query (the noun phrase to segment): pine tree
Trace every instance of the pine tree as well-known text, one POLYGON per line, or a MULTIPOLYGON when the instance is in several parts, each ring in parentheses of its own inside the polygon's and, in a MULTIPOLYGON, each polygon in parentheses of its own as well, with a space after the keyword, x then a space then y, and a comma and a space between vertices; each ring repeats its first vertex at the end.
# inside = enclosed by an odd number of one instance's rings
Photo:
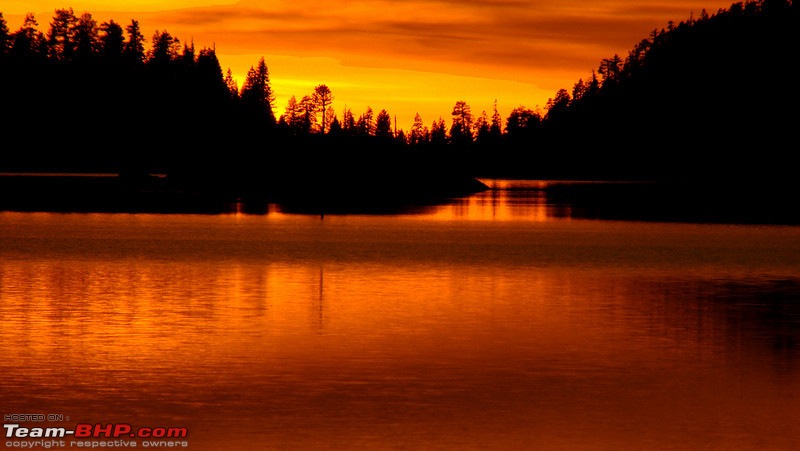
POLYGON ((321 113, 321 133, 326 133, 329 122, 329 118, 327 114, 329 108, 333 100, 333 96, 329 87, 325 84, 316 85, 313 95, 313 99, 319 112, 321 113))
POLYGON ((256 67, 251 67, 248 72, 242 88, 241 97, 242 102, 247 109, 266 120, 268 124, 275 125, 275 117, 273 107, 275 98, 270 83, 269 72, 263 56, 261 57, 256 67))
POLYGON ((140 29, 138 21, 132 20, 130 25, 126 26, 126 30, 128 34, 128 40, 124 47, 123 55, 126 61, 132 64, 136 65, 144 63, 145 57, 144 44, 146 41, 140 29))
POLYGON ((391 117, 385 109, 382 109, 378 114, 376 118, 375 125, 375 131, 374 133, 376 137, 389 138, 393 136, 392 127, 391 117))

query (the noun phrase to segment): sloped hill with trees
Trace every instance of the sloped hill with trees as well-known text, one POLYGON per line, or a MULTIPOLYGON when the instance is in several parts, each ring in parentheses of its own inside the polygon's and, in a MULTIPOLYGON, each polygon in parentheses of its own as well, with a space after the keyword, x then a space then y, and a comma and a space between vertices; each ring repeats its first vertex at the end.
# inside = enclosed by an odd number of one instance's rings
POLYGON ((570 91, 560 90, 548 105, 548 111, 526 145, 534 157, 530 167, 539 166, 540 174, 591 178, 736 179, 768 179, 793 176, 792 154, 796 152, 800 85, 794 80, 800 57, 800 2, 769 0, 762 2, 737 3, 712 15, 703 10, 695 17, 653 32, 634 46, 626 57, 614 56, 604 59, 588 80, 579 80, 570 91))

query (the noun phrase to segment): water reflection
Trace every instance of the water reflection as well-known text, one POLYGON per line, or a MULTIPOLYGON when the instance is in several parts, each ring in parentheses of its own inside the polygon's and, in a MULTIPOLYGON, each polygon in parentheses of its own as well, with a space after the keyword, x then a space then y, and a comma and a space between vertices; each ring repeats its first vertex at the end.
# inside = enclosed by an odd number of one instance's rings
POLYGON ((437 219, 443 220, 460 219, 476 220, 509 221, 521 220, 530 221, 545 221, 557 218, 570 218, 570 207, 554 205, 548 202, 545 189, 549 182, 540 181, 486 180, 489 190, 463 199, 454 200, 451 204, 438 207, 432 216, 437 219))
MULTIPOLYGON (((482 180, 490 189, 464 198, 442 199, 439 204, 374 206, 359 210, 345 209, 337 213, 376 214, 416 214, 439 220, 464 219, 486 221, 544 221, 581 218, 586 219, 705 223, 758 224, 800 224, 800 216, 795 209, 787 208, 783 185, 763 185, 741 184, 734 186, 696 182, 609 181, 509 180, 486 179, 482 180)), ((272 210, 288 213, 319 213, 315 211, 274 206, 272 210)))
POLYGON ((800 229, 792 227, 587 221, 538 221, 531 208, 541 198, 507 195, 527 191, 523 186, 461 207, 439 207, 431 214, 386 216, 357 215, 311 216, 279 213, 218 215, 0 214, 0 339, 5 353, 0 363, 0 402, 5 412, 62 412, 82 422, 188 426, 191 448, 204 450, 279 449, 690 449, 791 449, 800 439, 795 417, 800 408, 800 229))
MULTIPOLYGON (((563 183, 569 184, 582 182, 560 182, 536 180, 510 180, 492 179, 482 181, 488 186, 488 190, 464 198, 444 199, 439 203, 427 205, 388 206, 386 209, 377 209, 344 211, 337 213, 358 214, 368 213, 412 215, 437 220, 512 221, 520 220, 529 221, 545 221, 562 218, 570 218, 572 214, 572 205, 554 202, 547 194, 548 188, 563 183)), ((272 204, 261 210, 253 209, 253 207, 240 207, 236 210, 248 209, 252 212, 259 211, 266 214, 295 213, 320 215, 319 212, 287 207, 282 205, 272 204)))

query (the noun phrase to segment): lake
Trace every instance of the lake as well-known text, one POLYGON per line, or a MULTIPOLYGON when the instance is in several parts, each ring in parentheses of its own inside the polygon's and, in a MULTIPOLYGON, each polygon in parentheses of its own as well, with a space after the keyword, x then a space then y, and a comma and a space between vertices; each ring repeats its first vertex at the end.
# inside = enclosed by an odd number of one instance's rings
MULTIPOLYGON (((136 428, 187 428, 187 438, 159 438, 159 445, 200 450, 368 450, 391 449, 425 450, 798 449, 800 428, 800 226, 669 221, 612 220, 585 217, 572 204, 551 202, 543 188, 551 181, 487 181, 494 189, 446 204, 384 215, 310 215, 286 213, 271 205, 265 214, 147 214, 0 212, 0 375, 0 404, 6 425, 75 428, 76 424, 126 424, 136 428), (46 421, 17 421, 22 414, 42 414, 46 421)), ((110 447, 144 446, 150 439, 125 436, 64 440, 118 441, 110 447)), ((15 448, 42 438, 12 436, 8 426, 4 446, 15 448)))

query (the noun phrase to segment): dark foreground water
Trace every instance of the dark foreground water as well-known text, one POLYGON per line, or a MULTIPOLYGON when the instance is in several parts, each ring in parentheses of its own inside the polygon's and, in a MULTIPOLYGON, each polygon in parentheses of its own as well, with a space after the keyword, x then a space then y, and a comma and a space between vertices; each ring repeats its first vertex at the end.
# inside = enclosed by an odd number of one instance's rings
POLYGON ((75 428, 79 423, 128 424, 133 428, 186 427, 188 437, 148 439, 126 435, 79 440, 118 448, 151 444, 199 450, 435 449, 450 450, 647 450, 651 449, 794 450, 800 442, 800 227, 788 226, 617 221, 576 218, 570 205, 549 205, 536 183, 496 183, 495 189, 449 205, 400 215, 294 215, 271 211, 265 215, 201 215, 0 213, 0 407, 4 416, 4 447, 52 444, 50 439, 17 436, 12 426, 75 428), (16 422, 16 414, 64 415, 44 422, 16 422))

